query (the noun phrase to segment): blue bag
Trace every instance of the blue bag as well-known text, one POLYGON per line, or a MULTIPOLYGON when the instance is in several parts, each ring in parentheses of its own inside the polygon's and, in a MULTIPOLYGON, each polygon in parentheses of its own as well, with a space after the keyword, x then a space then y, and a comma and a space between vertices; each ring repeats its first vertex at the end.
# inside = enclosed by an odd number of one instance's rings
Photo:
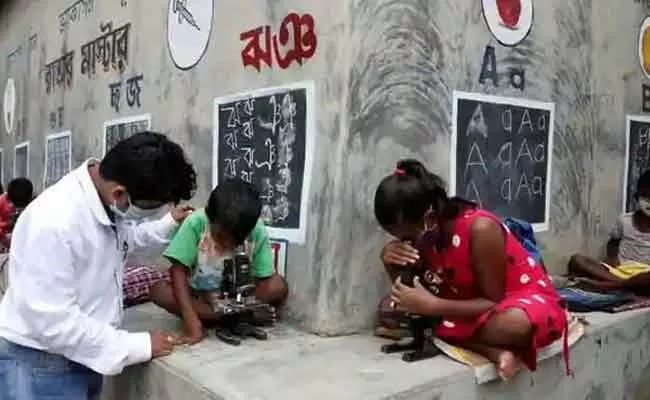
POLYGON ((614 291, 606 293, 594 292, 572 287, 558 289, 558 294, 567 304, 569 311, 578 312, 606 311, 630 302, 634 299, 634 294, 620 291, 614 291))
POLYGON ((546 271, 542 258, 542 255, 537 243, 532 225, 526 221, 512 217, 508 217, 504 219, 504 224, 528 252, 532 258, 536 260, 544 269, 546 271))

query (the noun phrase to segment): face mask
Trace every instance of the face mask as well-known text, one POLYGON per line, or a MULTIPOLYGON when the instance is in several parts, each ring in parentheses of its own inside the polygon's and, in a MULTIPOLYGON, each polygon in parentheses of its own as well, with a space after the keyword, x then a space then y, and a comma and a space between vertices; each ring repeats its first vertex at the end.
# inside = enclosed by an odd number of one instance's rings
POLYGON ((133 221, 139 222, 145 220, 152 220, 161 218, 170 208, 169 203, 155 208, 145 209, 135 206, 131 201, 130 197, 127 196, 128 204, 125 209, 120 208, 115 202, 109 207, 117 219, 133 221))
POLYGON ((639 204, 639 209, 644 215, 649 216, 650 216, 650 199, 642 198, 640 198, 638 202, 639 204))
POLYGON ((161 207, 150 209, 143 209, 133 205, 132 205, 126 210, 124 219, 139 221, 144 220, 152 220, 156 219, 162 212, 165 207, 161 207))
POLYGON ((122 220, 135 221, 139 221, 148 217, 149 217, 149 213, 157 213, 159 209, 145 210, 133 205, 131 202, 130 198, 128 198, 128 204, 125 209, 119 207, 115 201, 110 207, 110 209, 117 219, 122 220))
POLYGON ((130 199, 129 200, 129 205, 124 210, 119 207, 115 202, 108 207, 115 216, 117 220, 118 219, 124 220, 127 219, 129 210, 131 208, 130 199))

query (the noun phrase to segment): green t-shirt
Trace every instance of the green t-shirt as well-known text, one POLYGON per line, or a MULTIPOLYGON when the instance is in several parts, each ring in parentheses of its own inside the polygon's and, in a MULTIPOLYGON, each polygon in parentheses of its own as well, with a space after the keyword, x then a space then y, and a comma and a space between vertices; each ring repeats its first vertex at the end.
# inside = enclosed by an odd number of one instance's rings
MULTIPOLYGON (((174 262, 178 262, 190 269, 189 284, 193 289, 201 291, 210 291, 219 290, 219 284, 221 277, 216 273, 215 265, 222 266, 227 255, 216 259, 208 257, 201 249, 201 243, 205 235, 209 235, 208 220, 204 210, 197 210, 188 216, 174 234, 163 255, 174 262)), ((251 259, 252 272, 256 278, 267 278, 273 274, 273 257, 268 234, 262 220, 258 220, 253 230, 248 236, 246 245, 251 259)))

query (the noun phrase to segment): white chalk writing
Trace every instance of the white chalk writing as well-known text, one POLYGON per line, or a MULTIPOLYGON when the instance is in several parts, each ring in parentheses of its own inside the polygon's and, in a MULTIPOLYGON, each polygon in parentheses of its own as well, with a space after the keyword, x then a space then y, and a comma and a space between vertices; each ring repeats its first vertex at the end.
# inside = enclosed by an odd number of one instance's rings
POLYGON ((280 91, 257 97, 247 97, 218 106, 220 126, 223 132, 218 139, 221 146, 219 150, 221 178, 236 177, 254 184, 259 188, 262 205, 262 219, 270 226, 284 226, 289 223, 294 207, 292 198, 296 184, 303 184, 293 177, 296 157, 294 148, 299 134, 296 120, 298 113, 298 105, 292 91, 278 90, 280 91))
POLYGON ((488 128, 483 115, 481 103, 476 108, 471 118, 465 134, 467 136, 478 134, 486 139, 488 136, 488 128))
POLYGON ((464 119, 458 121, 457 181, 459 194, 486 207, 507 212, 511 211, 500 207, 512 205, 515 213, 536 206, 546 195, 546 182, 548 155, 548 143, 549 113, 544 110, 502 104, 468 101, 464 105, 464 119))

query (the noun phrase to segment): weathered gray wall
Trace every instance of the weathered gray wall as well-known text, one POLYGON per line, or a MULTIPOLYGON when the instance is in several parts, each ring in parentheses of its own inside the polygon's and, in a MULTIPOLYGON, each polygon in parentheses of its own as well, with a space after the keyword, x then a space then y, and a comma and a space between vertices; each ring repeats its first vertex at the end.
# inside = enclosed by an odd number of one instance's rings
POLYGON ((384 236, 373 220, 372 198, 376 184, 399 157, 414 156, 447 177, 450 136, 452 91, 458 89, 556 102, 554 161, 552 189, 551 231, 541 236, 551 270, 560 273, 568 255, 576 251, 600 252, 606 231, 620 209, 624 146, 624 115, 641 111, 641 85, 644 80, 637 57, 638 28, 645 10, 632 0, 550 0, 535 3, 534 28, 526 40, 514 49, 500 46, 490 34, 482 17, 479 0, 331 0, 327 1, 267 0, 215 2, 214 21, 208 51, 196 67, 186 72, 176 69, 169 56, 166 41, 167 2, 95 0, 95 11, 71 25, 65 34, 59 34, 57 16, 73 0, 13 0, 4 6, 0 14, 0 48, 8 62, 0 62, 0 83, 10 76, 17 80, 19 131, 13 138, 1 128, 6 178, 10 177, 12 146, 28 137, 31 142, 31 178, 42 181, 44 135, 50 132, 49 113, 63 106, 63 128, 72 130, 74 164, 100 153, 102 122, 119 116, 109 106, 108 84, 119 79, 118 72, 99 72, 92 80, 79 74, 80 46, 99 35, 99 23, 112 21, 115 27, 131 21, 129 60, 123 77, 144 73, 142 105, 138 111, 122 105, 122 116, 151 112, 155 129, 167 132, 184 145, 200 172, 199 205, 211 187, 213 98, 220 95, 305 80, 316 81, 317 138, 310 197, 307 245, 291 247, 287 274, 292 290, 290 313, 310 330, 326 334, 348 333, 370 325, 377 299, 388 288, 377 258, 384 236), (289 11, 313 14, 319 44, 315 56, 300 65, 295 63, 286 69, 264 67, 261 72, 242 66, 239 33, 267 23, 275 29, 289 11), (500 72, 513 65, 525 68, 526 90, 477 83, 486 44, 495 46, 500 72), (71 89, 45 95, 42 66, 74 48, 74 77, 71 89))

